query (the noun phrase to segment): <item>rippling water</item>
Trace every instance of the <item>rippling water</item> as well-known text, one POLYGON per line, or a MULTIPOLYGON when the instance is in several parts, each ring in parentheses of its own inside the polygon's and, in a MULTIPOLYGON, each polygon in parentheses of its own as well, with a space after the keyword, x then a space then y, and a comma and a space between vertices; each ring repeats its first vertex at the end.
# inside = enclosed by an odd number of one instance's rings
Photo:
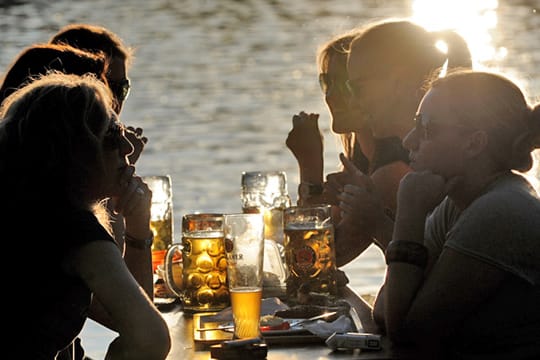
MULTIPOLYGON (((66 0, 0 0, 0 71, 6 68, 19 51, 34 42, 46 42, 59 27, 72 22, 87 22, 103 25, 116 32, 137 51, 130 73, 133 88, 121 116, 125 123, 143 127, 150 140, 137 166, 140 175, 169 173, 173 180, 176 233, 179 240, 179 220, 184 213, 200 210, 205 211, 232 212, 240 210, 239 189, 241 171, 282 169, 287 172, 290 192, 295 200, 298 175, 295 160, 284 144, 293 114, 302 110, 321 113, 320 124, 325 134, 326 171, 334 171, 338 165, 339 143, 329 130, 329 118, 318 86, 315 56, 318 45, 336 33, 367 21, 387 17, 412 17, 425 26, 433 29, 443 26, 455 27, 468 40, 478 66, 500 69, 519 80, 533 98, 540 101, 540 0, 497 1, 493 0, 364 0, 311 0, 191 0, 81 0, 74 2, 66 0)), ((384 269, 380 252, 373 248, 345 268, 354 287, 361 293, 373 292, 381 284, 384 269)), ((102 358, 107 342, 102 339, 100 329, 89 324, 87 348, 95 358, 102 358)), ((540 177, 539 169, 532 172, 540 177)))

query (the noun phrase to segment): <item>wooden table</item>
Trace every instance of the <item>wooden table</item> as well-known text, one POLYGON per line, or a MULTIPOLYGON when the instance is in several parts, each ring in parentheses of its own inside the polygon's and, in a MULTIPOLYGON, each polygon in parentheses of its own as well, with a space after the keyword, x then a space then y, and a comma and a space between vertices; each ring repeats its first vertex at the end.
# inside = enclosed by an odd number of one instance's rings
MULTIPOLYGON (((350 359, 379 360, 386 359, 390 360, 397 359, 418 359, 413 351, 393 348, 387 339, 383 337, 382 345, 383 349, 379 351, 363 351, 357 350, 345 352, 342 351, 334 352, 323 343, 293 344, 279 345, 269 344, 267 360, 301 360, 350 359)), ((193 338, 193 317, 188 314, 184 314, 180 305, 176 305, 170 309, 166 309, 162 311, 164 317, 169 325, 171 336, 173 342, 171 351, 167 359, 176 360, 183 359, 206 360, 210 359, 210 350, 197 350, 193 338)), ((352 292, 350 295, 355 296, 352 292)))

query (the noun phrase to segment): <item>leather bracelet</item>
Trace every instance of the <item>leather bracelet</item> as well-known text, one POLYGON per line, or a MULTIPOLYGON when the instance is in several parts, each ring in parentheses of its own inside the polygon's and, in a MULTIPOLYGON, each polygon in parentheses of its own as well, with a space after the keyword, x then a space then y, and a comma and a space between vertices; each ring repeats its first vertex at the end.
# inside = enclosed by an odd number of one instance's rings
POLYGON ((150 249, 153 243, 153 240, 154 236, 152 231, 152 234, 146 239, 140 240, 142 239, 137 239, 133 237, 127 233, 125 233, 125 241, 127 246, 142 250, 150 249))
POLYGON ((428 252, 426 247, 422 244, 417 242, 400 240, 396 241, 394 240, 389 243, 385 253, 385 259, 387 265, 393 262, 402 262, 418 266, 423 268, 426 267, 428 259, 428 252))

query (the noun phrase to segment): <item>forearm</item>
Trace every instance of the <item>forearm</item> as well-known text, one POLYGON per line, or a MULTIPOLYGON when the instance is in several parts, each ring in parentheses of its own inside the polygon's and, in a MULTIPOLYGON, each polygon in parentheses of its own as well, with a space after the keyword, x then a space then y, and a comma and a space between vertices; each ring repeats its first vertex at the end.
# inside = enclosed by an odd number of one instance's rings
POLYGON ((316 184, 322 184, 324 179, 324 161, 322 152, 314 156, 308 156, 304 159, 297 159, 299 168, 299 172, 300 182, 306 182, 316 184))
POLYGON ((129 246, 126 246, 126 250, 124 258, 126 264, 133 276, 149 297, 151 299, 153 299, 153 280, 152 263, 151 248, 143 249, 133 248, 129 246))
POLYGON ((343 223, 336 227, 335 232, 335 243, 336 263, 338 267, 344 266, 356 258, 363 252, 373 243, 373 239, 369 235, 361 233, 348 223, 343 223))
POLYGON ((311 160, 307 163, 299 161, 300 177, 300 182, 298 190, 298 206, 308 206, 326 203, 326 200, 322 192, 324 179, 323 174, 323 157, 318 157, 311 160), (318 190, 313 192, 313 188, 318 190))
POLYGON ((407 341, 407 332, 403 331, 405 328, 407 315, 418 290, 423 282, 423 268, 419 267, 415 265, 401 262, 397 262, 388 264, 387 273, 384 285, 383 301, 384 311, 384 319, 386 332, 393 341, 407 341))
MULTIPOLYGON (((151 299, 153 299, 153 278, 152 263, 151 246, 131 246, 127 242, 125 248, 124 260, 128 268, 133 276, 149 297, 151 299)), ((126 236, 127 236, 141 244, 147 239, 153 235, 152 231, 148 225, 141 224, 137 222, 133 225, 129 222, 126 222, 126 236)))
POLYGON ((424 211, 415 211, 414 207, 410 207, 404 211, 398 209, 392 240, 386 251, 387 270, 384 288, 384 314, 386 330, 392 340, 406 340, 408 332, 401 330, 405 329, 407 316, 418 290, 422 286, 427 260, 427 251, 423 244, 424 240, 424 227, 426 215, 424 211))
POLYGON ((389 243, 392 239, 394 228, 394 221, 388 216, 384 216, 384 217, 380 225, 376 227, 375 232, 374 240, 379 247, 384 251, 387 247, 389 243))
POLYGON ((348 301, 350 305, 354 308, 357 313, 362 325, 363 331, 374 333, 380 333, 380 328, 375 322, 372 316, 372 309, 369 303, 360 296, 348 285, 343 288, 343 298, 348 301))

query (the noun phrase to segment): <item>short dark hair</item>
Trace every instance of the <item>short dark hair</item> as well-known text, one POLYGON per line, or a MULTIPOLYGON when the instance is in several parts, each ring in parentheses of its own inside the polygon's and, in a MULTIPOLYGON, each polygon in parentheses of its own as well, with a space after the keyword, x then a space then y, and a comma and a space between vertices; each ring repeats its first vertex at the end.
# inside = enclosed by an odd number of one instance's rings
POLYGON ((71 24, 62 28, 51 38, 50 43, 63 43, 93 53, 102 52, 109 57, 119 57, 128 62, 131 62, 132 53, 132 49, 126 46, 118 35, 106 28, 101 26, 89 24, 71 24))
POLYGON ((106 61, 103 55, 90 53, 66 45, 56 44, 35 44, 23 50, 13 62, 6 72, 0 87, 0 103, 12 93, 31 82, 36 77, 40 75, 44 75, 48 72, 54 70, 69 74, 81 75, 89 73, 93 74, 99 79, 104 81, 106 66, 106 61))

